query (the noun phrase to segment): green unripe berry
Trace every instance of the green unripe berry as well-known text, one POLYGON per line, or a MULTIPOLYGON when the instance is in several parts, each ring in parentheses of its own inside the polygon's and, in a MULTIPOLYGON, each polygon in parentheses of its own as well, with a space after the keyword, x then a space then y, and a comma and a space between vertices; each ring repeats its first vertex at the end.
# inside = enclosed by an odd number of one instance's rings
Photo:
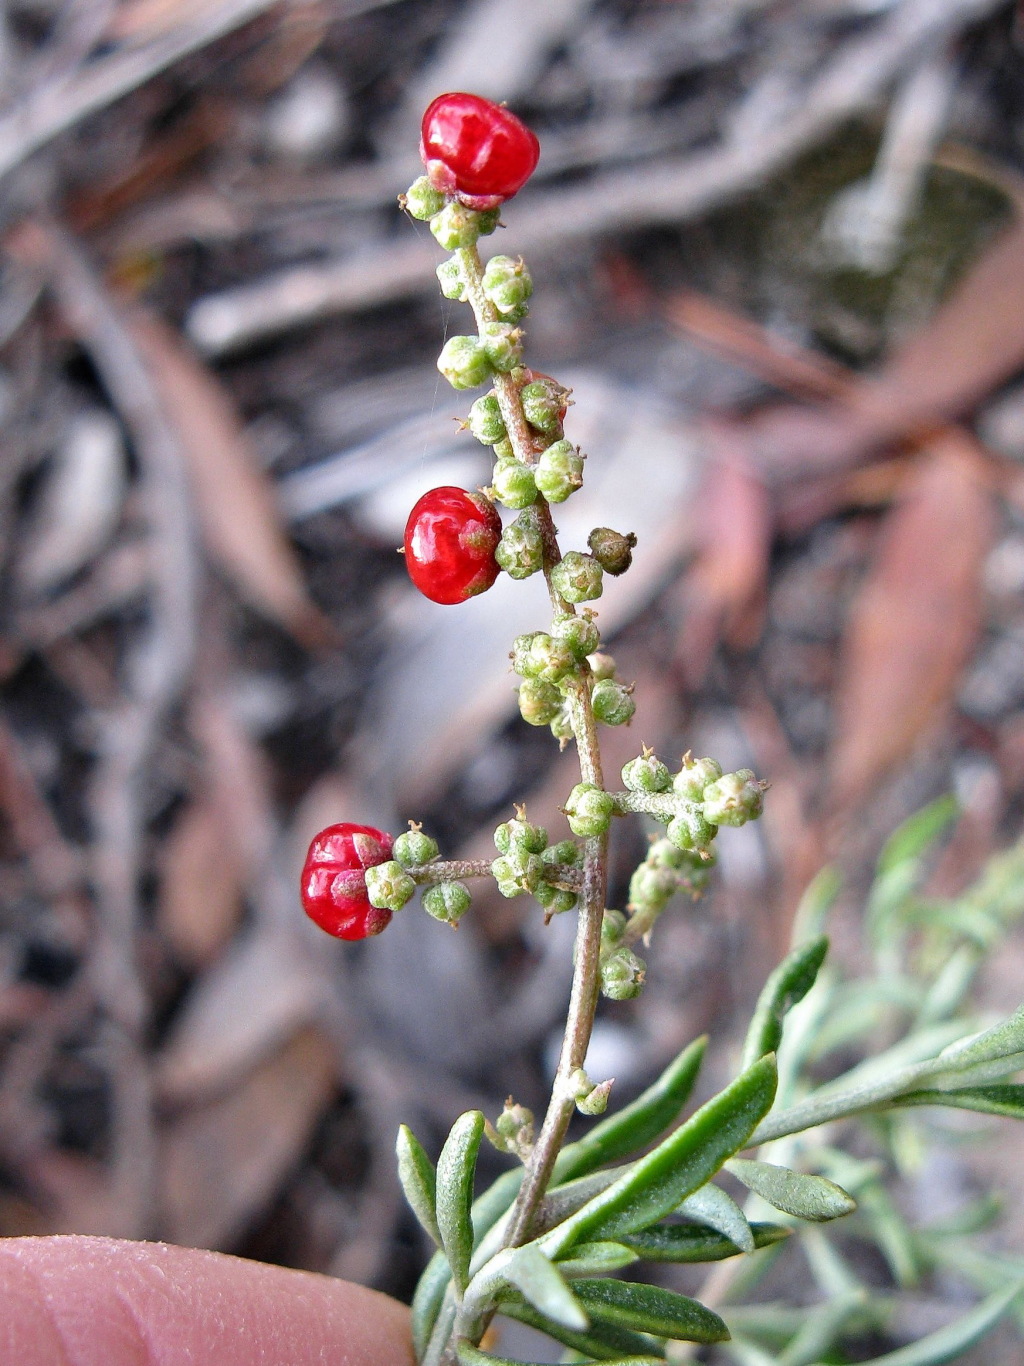
POLYGON ((658 793, 666 791, 671 785, 671 776, 667 767, 652 753, 646 753, 629 761, 622 768, 621 775, 624 786, 631 791, 658 793))
POLYGON ((565 439, 554 441, 540 456, 537 465, 536 476, 538 488, 549 502, 558 503, 565 501, 574 491, 582 486, 585 457, 565 439))
POLYGON ((501 853, 510 854, 513 850, 531 854, 541 854, 547 847, 547 832, 545 828, 537 826, 517 817, 498 827, 495 832, 495 843, 501 853))
POLYGON ((492 446, 506 439, 506 427, 496 395, 493 391, 475 400, 469 411, 469 425, 472 435, 483 444, 492 446))
POLYGON ((710 824, 697 808, 680 813, 671 819, 666 829, 666 839, 681 850, 702 850, 710 844, 717 832, 714 825, 710 824))
POLYGON ((499 857, 492 862, 491 871, 496 883, 498 891, 502 896, 510 899, 523 893, 523 889, 519 883, 515 870, 506 857, 499 857))
POLYGON ((492 479, 492 487, 495 498, 509 508, 516 510, 521 510, 533 504, 538 496, 532 469, 522 462, 514 460, 500 460, 495 467, 492 479))
POLYGON ((481 329, 480 338, 489 360, 496 370, 502 373, 508 373, 518 365, 522 358, 522 334, 519 328, 508 322, 487 322, 481 329))
POLYGON ((622 946, 607 957, 601 966, 601 993, 611 1000, 625 1000, 634 998, 640 995, 646 975, 646 963, 628 947, 622 946))
POLYGON ((501 205, 491 209, 477 211, 478 221, 478 230, 481 236, 493 234, 500 222, 501 205))
POLYGON ((608 830, 615 807, 614 799, 607 791, 585 782, 576 785, 570 793, 564 809, 571 831, 578 836, 585 837, 599 836, 608 830))
POLYGON ((659 911, 663 909, 677 888, 677 879, 670 869, 653 867, 648 862, 638 866, 632 875, 629 887, 629 900, 631 905, 639 910, 659 911))
POLYGON ((567 399, 567 391, 555 381, 546 378, 533 381, 525 385, 520 392, 520 396, 524 414, 528 423, 536 429, 543 432, 556 431, 560 426, 567 399))
POLYGON ((536 662, 529 672, 529 676, 541 678, 550 683, 557 683, 577 668, 577 661, 566 644, 541 631, 533 637, 530 649, 531 659, 536 662))
POLYGON ((513 670, 522 677, 534 677, 540 662, 532 655, 532 646, 534 638, 541 633, 533 632, 515 636, 510 656, 513 670))
POLYGON ((446 198, 443 192, 437 189, 426 176, 421 176, 411 184, 404 196, 399 197, 401 204, 412 217, 421 220, 428 220, 443 210, 446 203, 446 198))
POLYGON ((715 760, 709 757, 695 760, 688 754, 683 758, 680 770, 673 779, 673 789, 676 794, 687 800, 698 802, 702 799, 706 788, 722 776, 722 766, 715 760))
POLYGON ((592 706, 595 718, 604 724, 614 726, 625 724, 631 719, 637 707, 628 688, 612 679, 599 679, 594 686, 592 696, 592 706))
POLYGON ((527 509, 508 526, 504 530, 495 552, 495 557, 500 567, 514 579, 523 579, 539 571, 543 565, 543 541, 536 513, 531 509, 527 509))
POLYGON ((550 724, 559 713, 562 707, 562 698, 558 689, 552 684, 539 679, 527 678, 519 687, 519 707, 524 720, 529 724, 536 726, 550 724))
POLYGON ((391 860, 365 869, 365 886, 370 904, 377 908, 397 911, 404 907, 415 892, 416 884, 398 861, 391 860))
POLYGON ((574 909, 578 901, 578 894, 570 890, 554 887, 547 883, 543 883, 534 890, 534 897, 550 916, 562 913, 574 909))
POLYGON ((486 264, 482 280, 483 292, 500 313, 507 316, 511 314, 521 316, 520 309, 525 313, 526 302, 532 294, 533 286, 529 271, 522 260, 517 261, 505 255, 497 255, 486 264))
POLYGON ((449 924, 456 925, 471 903, 471 895, 468 889, 463 883, 456 881, 448 881, 435 884, 424 891, 422 901, 424 909, 434 918, 449 924))
POLYGON ((581 853, 579 846, 571 840, 563 840, 547 847, 542 853, 542 857, 545 863, 574 866, 580 861, 581 853))
POLYGON ((567 707, 563 705, 559 713, 550 723, 550 727, 553 737, 559 741, 562 748, 575 737, 570 713, 567 707))
POLYGON ((742 769, 725 775, 705 788, 703 796, 704 817, 714 825, 740 826, 760 815, 763 808, 764 784, 756 780, 752 770, 742 769))
POLYGON ((574 604, 597 599, 601 596, 603 589, 601 566, 590 556, 581 552, 569 551, 551 571, 551 582, 556 592, 566 601, 574 604))
POLYGON ((461 390, 476 387, 487 382, 493 373, 490 363, 478 338, 474 336, 454 336, 447 341, 438 358, 437 367, 454 389, 461 390))
POLYGON ((601 932, 601 953, 603 957, 621 943, 627 922, 627 917, 620 911, 613 909, 606 909, 603 916, 601 932))
POLYGON ((396 837, 393 849, 394 858, 406 868, 420 866, 433 860, 439 855, 438 843, 419 829, 411 829, 396 837))
POLYGON ((442 293, 445 298, 458 301, 465 297, 465 283, 462 277, 457 258, 453 256, 437 266, 436 271, 442 293))
POLYGON ((588 544, 594 557, 606 572, 614 576, 622 575, 632 564, 632 551, 638 540, 633 533, 624 535, 604 526, 592 530, 588 539, 588 544))
POLYGON ((481 234, 480 215, 456 201, 447 204, 441 211, 431 218, 430 229, 441 248, 447 251, 453 251, 474 246, 481 234))
POLYGON ((598 648, 600 641, 600 633, 596 624, 589 616, 558 616, 552 624, 551 633, 554 638, 563 642, 567 645, 576 660, 581 662, 598 648))
POLYGON ((493 444, 493 450, 496 460, 513 460, 517 459, 514 448, 510 439, 507 436, 493 444))

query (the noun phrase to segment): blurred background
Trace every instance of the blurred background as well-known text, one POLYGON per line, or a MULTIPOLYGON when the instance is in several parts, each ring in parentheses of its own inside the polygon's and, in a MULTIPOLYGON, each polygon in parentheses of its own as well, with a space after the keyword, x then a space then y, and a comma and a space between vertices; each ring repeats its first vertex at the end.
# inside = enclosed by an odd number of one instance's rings
MULTIPOLYGON (((303 923, 296 885, 307 841, 320 826, 343 818, 399 831, 414 817, 454 856, 485 857, 494 825, 519 800, 559 838, 574 756, 519 720, 506 657, 513 633, 547 623, 542 585, 507 583, 455 610, 415 596, 396 553, 410 505, 429 486, 487 480, 486 452, 457 426, 469 406, 436 375, 436 352, 470 315, 437 295, 435 241, 395 203, 416 173, 419 116, 435 93, 465 88, 509 103, 541 136, 541 166, 486 247, 526 256, 535 280, 527 358, 574 388, 566 433, 589 453, 587 488, 557 515, 565 547, 607 522, 640 538, 633 570, 607 586, 598 619, 639 705, 630 728, 605 732, 610 773, 649 743, 673 763, 688 748, 771 780, 764 821, 728 834, 710 895, 665 914, 641 999, 604 1008, 589 1067, 628 1099, 695 1033, 718 1040, 706 1088, 725 1073, 754 995, 787 942, 800 892, 829 860, 845 875, 837 922, 840 957, 858 962, 858 909, 887 832, 928 800, 953 792, 961 813, 928 884, 936 895, 958 894, 1020 830, 1024 773, 1024 29, 1012 4, 983 0, 9 0, 0 6, 0 414, 0 819, 0 1234, 81 1231, 173 1240, 335 1273, 409 1297, 426 1250, 399 1197, 392 1139, 404 1119, 433 1151, 460 1108, 497 1113, 507 1093, 541 1110, 568 987, 572 916, 543 927, 538 908, 481 894, 457 934, 409 908, 379 940, 339 946, 303 923)), ((946 1193, 991 1185, 1013 1200, 1013 1133, 960 1149, 934 1178, 946 1193)), ((983 975, 981 1006, 1013 1009, 1024 977, 1024 938, 1018 928, 983 975)), ((613 904, 621 905, 646 833, 623 822, 613 850, 613 904)))

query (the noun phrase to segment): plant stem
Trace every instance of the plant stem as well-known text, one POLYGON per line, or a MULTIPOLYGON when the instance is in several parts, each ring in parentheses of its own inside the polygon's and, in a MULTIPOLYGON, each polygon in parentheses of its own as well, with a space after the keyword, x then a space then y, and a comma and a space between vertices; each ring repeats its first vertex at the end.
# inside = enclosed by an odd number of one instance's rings
MULTIPOLYGON (((542 1200, 576 1104, 568 1078, 584 1064, 599 996, 601 930, 607 894, 607 864, 608 834, 585 841, 582 886, 575 952, 575 967, 564 1036, 548 1109, 526 1169, 505 1237, 505 1247, 517 1246, 528 1240, 536 1211, 542 1200)), ((569 709, 583 780, 602 788, 604 784, 596 725, 592 710, 588 676, 584 673, 575 680, 569 693, 569 709)), ((493 384, 507 432, 517 458, 527 464, 536 463, 538 442, 523 414, 519 383, 509 374, 496 374, 493 384)), ((457 252, 462 279, 479 328, 499 316, 482 289, 482 262, 475 246, 457 252)), ((544 572, 553 608, 557 614, 574 614, 575 610, 552 587, 550 571, 561 559, 549 506, 540 494, 535 503, 544 543, 544 572)))
MULTIPOLYGON (((470 860, 438 860, 411 867, 406 870, 418 885, 431 885, 442 882, 478 878, 493 878, 492 861, 487 859, 470 860)), ((571 890, 579 890, 583 885, 585 874, 579 867, 561 863, 545 865, 544 881, 551 885, 571 890)))

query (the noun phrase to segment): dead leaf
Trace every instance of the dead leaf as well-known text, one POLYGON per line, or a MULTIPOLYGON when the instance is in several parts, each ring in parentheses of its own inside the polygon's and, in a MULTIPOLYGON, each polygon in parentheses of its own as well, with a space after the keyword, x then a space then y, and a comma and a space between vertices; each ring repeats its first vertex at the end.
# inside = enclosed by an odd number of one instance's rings
POLYGON ((216 1249, 229 1247, 252 1217, 272 1199, 284 1174, 296 1162, 333 1094, 335 1073, 333 1051, 321 1032, 309 1027, 300 1031, 274 1056, 263 1063, 226 1097, 203 1107, 186 1111, 170 1123, 163 1135, 160 1168, 164 1236, 175 1243, 216 1249))
POLYGON ((994 531, 992 500, 983 453, 966 433, 951 429, 936 440, 900 493, 883 529, 878 554, 853 609, 844 640, 836 705, 836 734, 830 763, 832 803, 841 813, 856 807, 877 780, 912 751, 919 740, 938 725, 950 709, 956 686, 977 638, 981 619, 981 574, 994 531))
POLYGON ((333 627, 309 598, 298 562, 282 528, 273 490, 249 447, 232 404, 214 376, 171 329, 153 317, 136 312, 130 325, 165 407, 182 440, 205 541, 212 557, 251 604, 309 646, 321 646, 335 638, 333 627))
POLYGON ((187 967, 202 967, 216 958, 232 936, 240 918, 246 869, 222 801, 214 789, 201 791, 179 819, 164 849, 164 872, 158 904, 158 927, 180 961, 187 967))

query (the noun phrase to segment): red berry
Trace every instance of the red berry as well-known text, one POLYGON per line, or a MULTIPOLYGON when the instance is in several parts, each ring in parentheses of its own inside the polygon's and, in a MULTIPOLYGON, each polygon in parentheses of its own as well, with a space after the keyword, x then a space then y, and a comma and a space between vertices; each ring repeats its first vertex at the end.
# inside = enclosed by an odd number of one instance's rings
POLYGON ((379 934, 391 920, 393 912, 371 906, 366 892, 364 870, 391 858, 393 840, 390 835, 375 828, 344 822, 327 827, 316 836, 309 847, 301 878, 301 900, 307 915, 329 934, 344 940, 357 940, 379 934))
POLYGON ((507 109, 474 94, 458 92, 440 95, 428 107, 423 118, 421 132, 421 155, 432 180, 442 188, 473 200, 488 199, 495 204, 516 194, 533 172, 537 164, 540 150, 538 139, 526 125, 507 109))
POLYGON ((417 501, 408 519, 404 540, 405 560, 412 581, 424 596, 440 604, 455 604, 484 591, 492 585, 500 569, 494 553, 501 536, 501 523, 497 510, 488 499, 453 486, 443 486, 429 491, 417 501))

